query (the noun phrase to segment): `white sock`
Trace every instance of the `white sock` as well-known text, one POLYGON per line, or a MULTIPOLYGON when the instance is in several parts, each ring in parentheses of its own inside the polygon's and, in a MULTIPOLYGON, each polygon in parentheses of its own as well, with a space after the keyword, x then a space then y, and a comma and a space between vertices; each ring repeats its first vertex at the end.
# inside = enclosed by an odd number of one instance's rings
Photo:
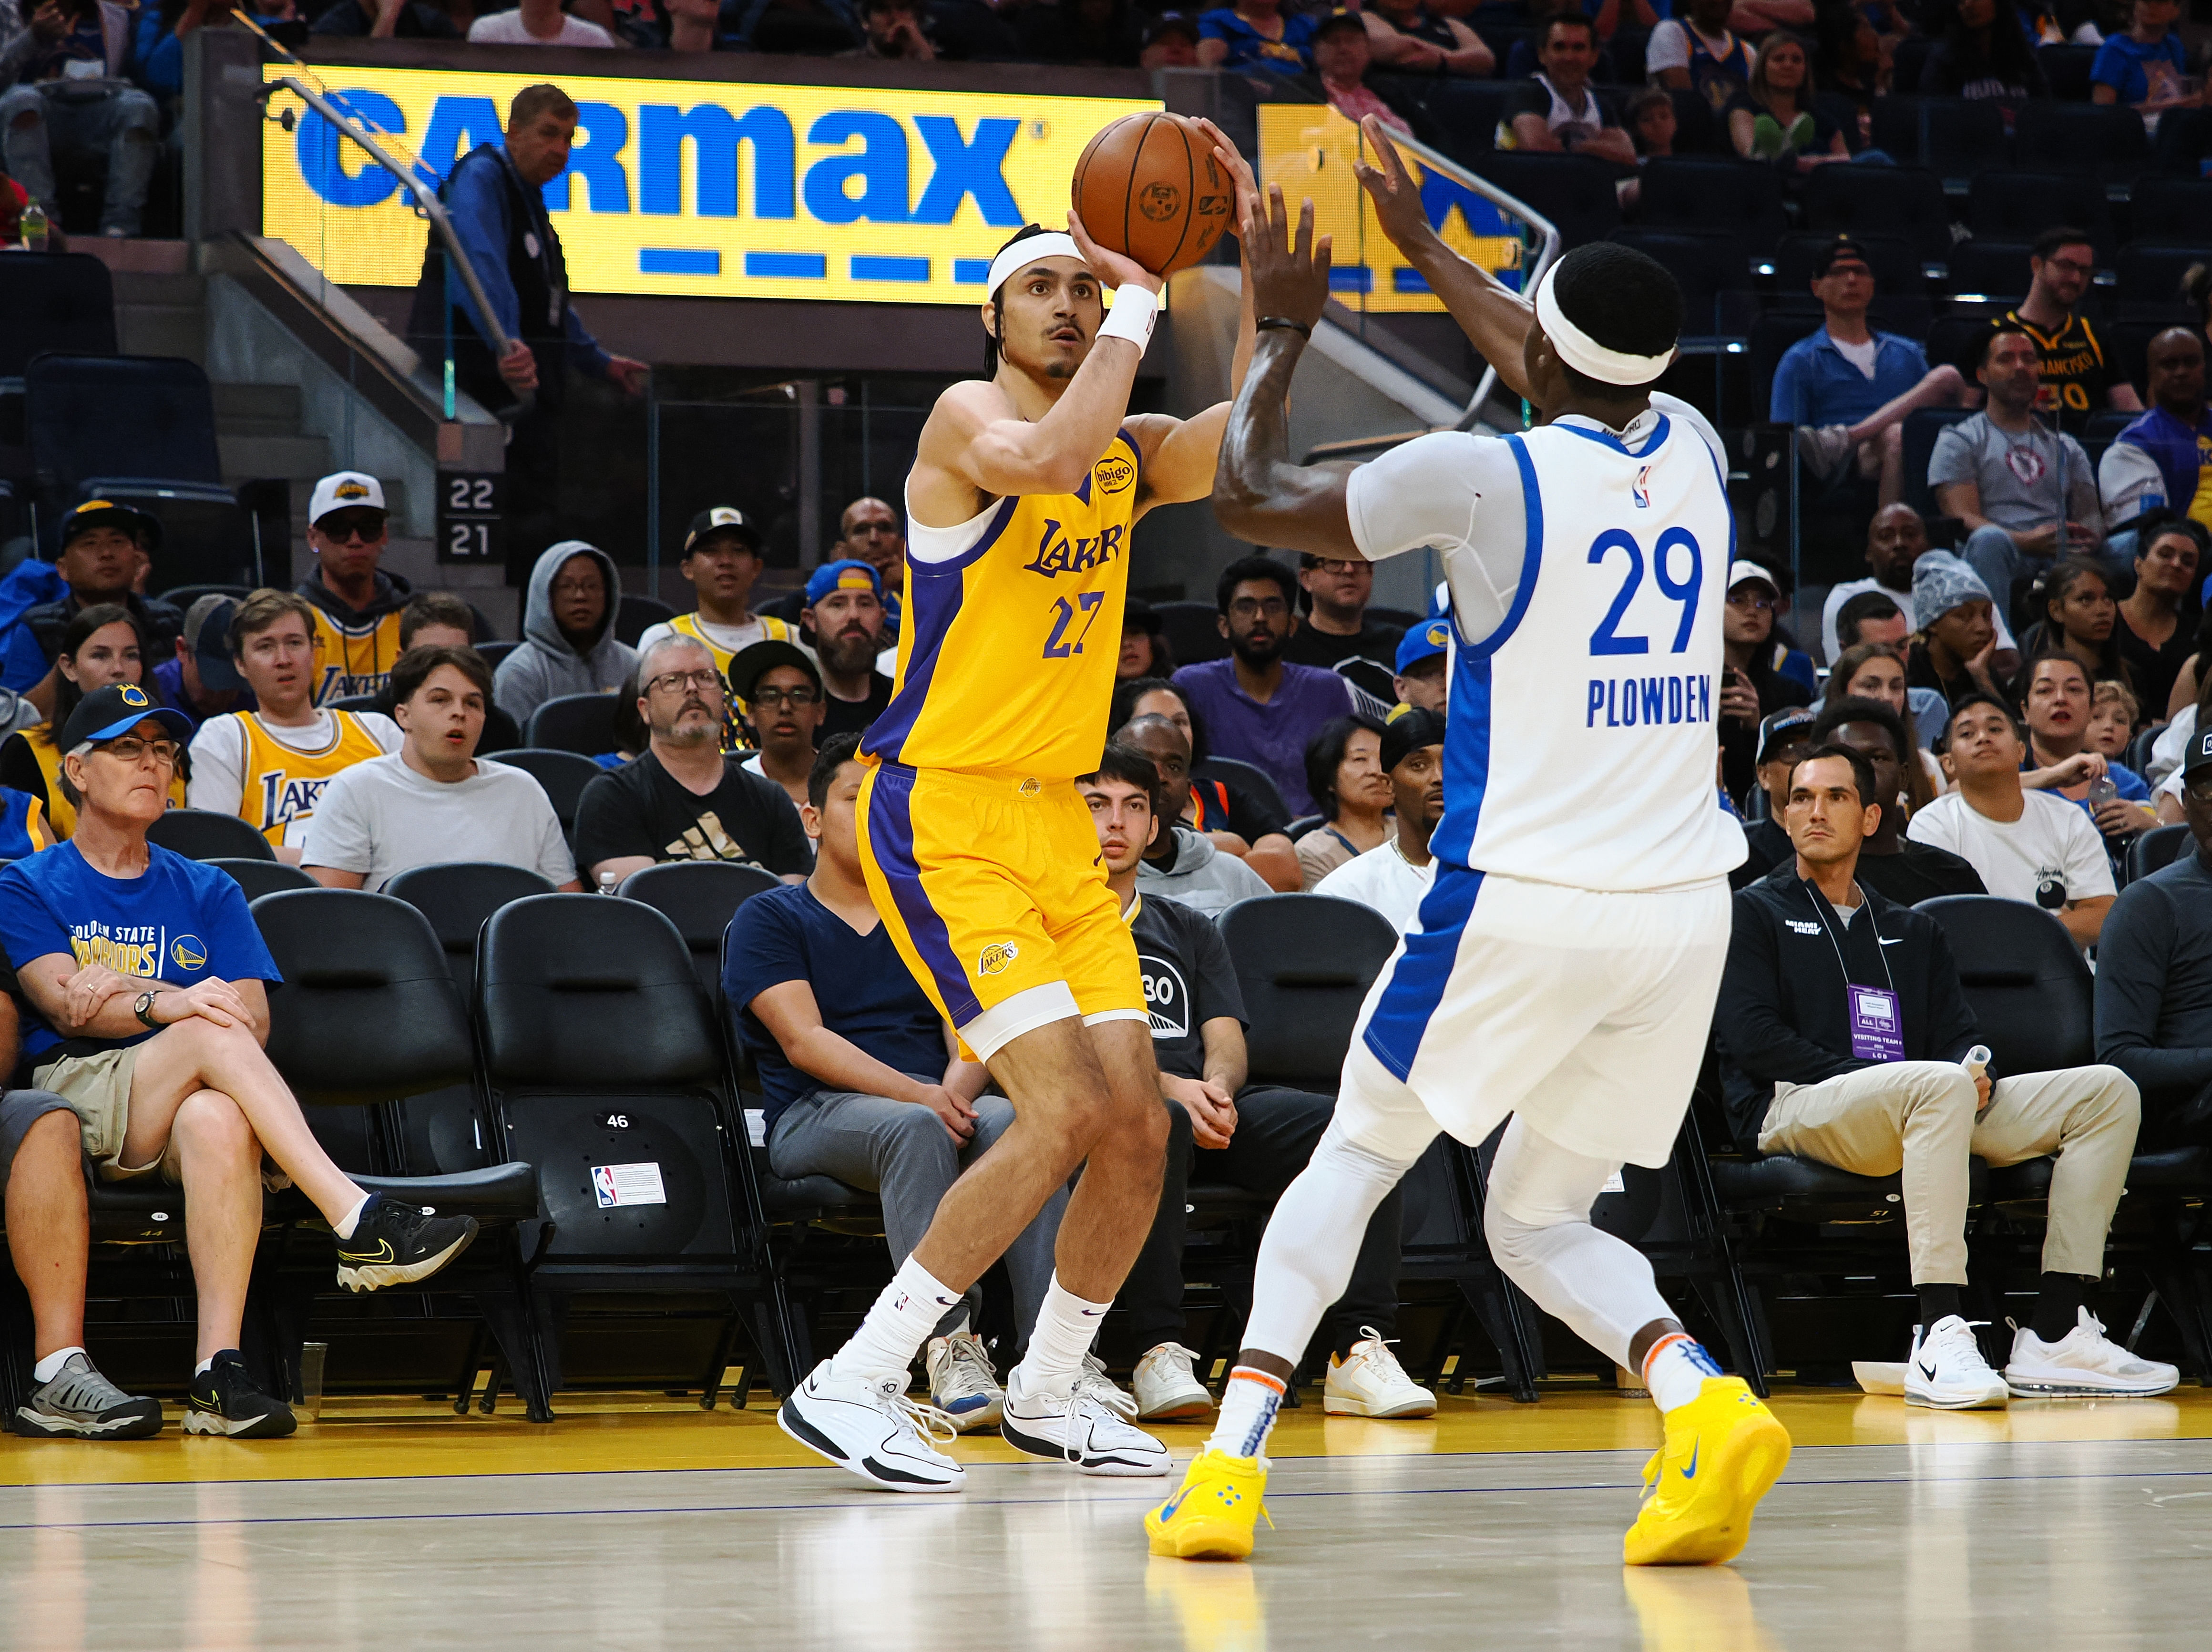
POLYGON ((332 1224, 332 1230, 339 1239, 351 1239, 361 1217, 371 1196, 364 1193, 342 1218, 332 1224))
POLYGON ((1643 1364, 1643 1376, 1655 1403, 1663 1413, 1698 1399, 1705 1379, 1722 1376, 1721 1369, 1702 1345, 1684 1333, 1676 1332, 1662 1338, 1647 1354, 1643 1364))
POLYGON ((1071 1391, 1111 1302, 1089 1302, 1065 1290, 1055 1272, 1046 1293, 1025 1354, 1014 1376, 1018 1376, 1024 1394, 1063 1396, 1071 1391))
POLYGON ((1221 1398, 1216 1427, 1206 1445, 1234 1456, 1257 1458, 1264 1455, 1264 1447, 1286 1389, 1284 1381, 1254 1368, 1237 1365, 1231 1371, 1221 1398))
POLYGON ((35 1382, 41 1384, 52 1381, 60 1372, 71 1356, 88 1352, 81 1346, 73 1345, 62 1348, 36 1361, 33 1373, 35 1382))
POLYGON ((838 1376, 877 1376, 909 1371, 915 1355, 948 1311, 961 1303, 962 1293, 945 1287, 910 1255, 869 1310, 861 1326, 830 1361, 831 1374, 838 1376))
POLYGON ((195 1377, 208 1372, 211 1367, 215 1357, 211 1356, 198 1361, 194 1369, 193 1374, 195 1377))

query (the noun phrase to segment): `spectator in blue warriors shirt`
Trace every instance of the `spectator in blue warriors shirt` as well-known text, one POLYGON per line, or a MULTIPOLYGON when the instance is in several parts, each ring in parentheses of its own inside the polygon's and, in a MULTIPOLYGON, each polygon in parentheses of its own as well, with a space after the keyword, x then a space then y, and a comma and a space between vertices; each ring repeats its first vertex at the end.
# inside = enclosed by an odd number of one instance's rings
POLYGON ((1312 68, 1312 47, 1316 31, 1316 19, 1303 13, 1286 14, 1279 0, 1239 0, 1236 5, 1203 12, 1200 17, 1200 65, 1290 76, 1304 75, 1312 68))
POLYGON ((473 1218, 431 1216, 365 1192, 331 1162, 263 1048, 270 1025, 267 987, 282 981, 237 884, 225 873, 148 842, 147 828, 161 815, 190 720, 124 683, 88 694, 62 728, 63 778, 80 815, 73 840, 0 871, 0 936, 27 1008, 21 1046, 36 1088, 77 1114, 94 1173, 103 1181, 160 1180, 186 1191, 186 1236, 199 1305, 197 1360, 187 1397, 186 1431, 254 1437, 292 1433, 290 1410, 259 1389, 238 1352, 241 1315, 261 1225, 264 1153, 313 1204, 337 1236, 339 1283, 357 1291, 426 1278, 447 1266, 476 1236, 473 1218))
POLYGON ((2154 131, 2160 115, 2166 109, 2197 106, 2202 100, 2202 90, 2190 83, 2185 48, 2174 26, 2182 9, 2179 0, 2133 0, 2130 29, 2106 38, 2092 66, 2091 99, 2096 104, 2124 104, 2138 111, 2154 131))

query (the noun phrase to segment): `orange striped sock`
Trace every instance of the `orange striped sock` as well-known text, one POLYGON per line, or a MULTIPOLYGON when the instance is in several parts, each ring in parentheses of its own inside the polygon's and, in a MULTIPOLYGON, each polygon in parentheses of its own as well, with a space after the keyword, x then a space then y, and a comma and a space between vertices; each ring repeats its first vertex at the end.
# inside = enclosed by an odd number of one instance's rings
POLYGON ((1260 1456, 1287 1388, 1284 1380, 1255 1368, 1240 1365, 1232 1368, 1224 1390, 1216 1428, 1207 1445, 1237 1457, 1260 1456))

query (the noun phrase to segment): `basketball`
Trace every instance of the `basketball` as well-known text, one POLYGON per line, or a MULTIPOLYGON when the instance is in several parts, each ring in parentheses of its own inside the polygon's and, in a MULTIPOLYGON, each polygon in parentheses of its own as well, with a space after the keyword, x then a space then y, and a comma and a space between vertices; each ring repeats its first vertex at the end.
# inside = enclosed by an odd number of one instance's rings
POLYGON ((1206 137, 1194 124, 1171 113, 1147 112, 1126 116, 1101 129, 1083 151, 1073 172, 1071 198, 1085 228, 1099 246, 1124 255, 1163 277, 1203 261, 1228 226, 1233 188, 1206 137))

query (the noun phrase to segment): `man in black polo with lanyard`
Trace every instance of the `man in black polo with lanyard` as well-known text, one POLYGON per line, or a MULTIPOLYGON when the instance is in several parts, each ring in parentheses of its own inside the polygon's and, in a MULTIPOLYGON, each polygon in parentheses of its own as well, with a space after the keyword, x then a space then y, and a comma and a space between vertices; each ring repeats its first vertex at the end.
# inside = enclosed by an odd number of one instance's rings
POLYGON ((1819 744, 1794 766, 1784 817, 1794 857, 1735 896, 1732 936, 1716 1015, 1729 1119, 1738 1142, 1770 1154, 1795 1154, 1862 1175, 1899 1175, 1918 1313, 1904 1382, 1906 1404, 1950 1410, 2002 1405, 2009 1394, 2034 1398, 2161 1394, 2179 1381, 2173 1367, 2139 1359, 2110 1341, 2084 1299, 2102 1272, 2105 1237, 2127 1175, 2140 1116, 2137 1088, 2118 1067, 2097 1066, 2022 1075, 1993 1075, 1941 926, 1926 914, 1888 902, 1857 878, 1862 846, 1881 823, 1880 787, 1864 756, 1844 744, 1819 744), (2039 1297, 2002 1375, 1990 1368, 1963 1314, 1971 1157, 2002 1166, 2054 1155, 2039 1297))
POLYGON ((545 547, 535 528, 553 519, 559 498, 558 433, 568 367, 609 380, 633 396, 642 393, 649 371, 645 363, 603 351, 568 303, 569 291, 562 248, 543 199, 543 187, 563 172, 578 125, 578 106, 560 88, 542 83, 521 88, 512 101, 504 144, 483 143, 456 163, 441 194, 508 348, 496 354, 485 325, 458 273, 449 278, 445 246, 430 235, 409 323, 411 343, 428 359, 442 361, 450 347, 458 387, 492 411, 506 409, 526 392, 534 399, 514 421, 506 459, 509 525, 507 552, 509 582, 520 585, 545 547))

